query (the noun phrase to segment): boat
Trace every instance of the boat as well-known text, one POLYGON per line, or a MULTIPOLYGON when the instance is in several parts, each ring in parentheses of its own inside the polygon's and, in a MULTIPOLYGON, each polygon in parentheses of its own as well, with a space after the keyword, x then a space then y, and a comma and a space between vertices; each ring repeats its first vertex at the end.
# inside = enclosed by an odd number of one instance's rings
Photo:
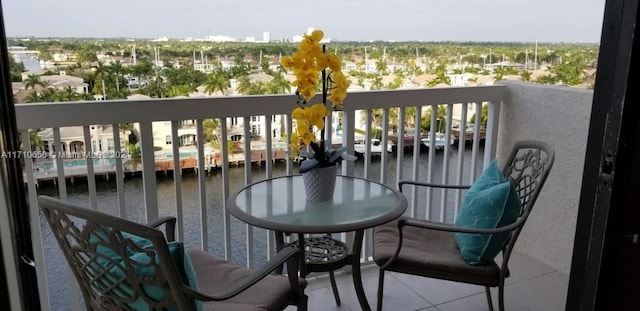
MULTIPOLYGON (((369 142, 370 150, 370 154, 373 155, 380 155, 383 151, 383 147, 381 144, 380 140, 376 139, 370 139, 370 144, 369 142)), ((355 142, 354 147, 354 151, 359 154, 365 154, 367 145, 365 140, 359 140, 355 142)))
MULTIPOLYGON (((462 136, 460 132, 459 125, 454 125, 452 128, 452 134, 457 142, 458 141, 462 139, 463 139, 467 142, 473 141, 475 134, 475 126, 472 124, 468 124, 465 130, 464 136, 462 136)), ((478 135, 479 140, 485 140, 486 136, 486 128, 482 127, 481 126, 478 135)))
MULTIPOLYGON (((452 145, 456 142, 455 141, 453 137, 449 137, 449 139, 446 138, 445 134, 440 132, 436 132, 436 136, 434 142, 434 148, 437 149, 444 149, 448 142, 448 145, 452 145)), ((426 147, 430 148, 431 146, 431 141, 432 143, 430 136, 426 138, 421 139, 421 141, 426 147)))
MULTIPOLYGON (((413 148, 415 139, 415 129, 411 128, 405 128, 403 138, 402 140, 404 148, 413 148)), ((397 148, 398 142, 398 137, 397 133, 391 133, 388 135, 388 139, 387 152, 393 152, 393 150, 397 148)), ((425 133, 420 132, 419 139, 423 139, 429 136, 425 133)))

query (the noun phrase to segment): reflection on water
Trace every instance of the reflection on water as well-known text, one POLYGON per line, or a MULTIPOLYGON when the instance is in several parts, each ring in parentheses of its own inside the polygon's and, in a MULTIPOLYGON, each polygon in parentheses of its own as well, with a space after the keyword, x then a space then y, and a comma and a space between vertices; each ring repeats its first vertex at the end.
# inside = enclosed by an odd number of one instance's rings
MULTIPOLYGON (((185 248, 200 247, 201 220, 206 213, 209 244, 208 251, 224 257, 223 193, 222 175, 220 170, 215 170, 205 176, 205 189, 207 204, 204 212, 199 206, 199 186, 197 175, 191 170, 184 170, 181 187, 184 225, 184 238, 185 248)), ((43 234, 46 266, 51 300, 52 310, 62 310, 68 308, 69 291, 67 278, 71 277, 58 246, 42 215, 40 221, 43 234)), ((124 182, 125 213, 129 219, 140 222, 144 219, 143 179, 127 177, 124 182)), ((157 175, 158 210, 161 216, 176 216, 175 193, 173 176, 157 175)), ((118 199, 115 179, 96 181, 98 202, 98 211, 118 215, 118 199)), ((246 260, 246 225, 232 217, 231 230, 232 257, 234 261, 244 264, 246 260)), ((267 242, 267 231, 254 227, 254 258, 258 267, 266 262, 267 242)), ((72 185, 67 183, 68 200, 88 207, 90 201, 87 182, 77 182, 72 185)), ((416 208, 412 207, 412 192, 405 190, 409 203, 408 214, 413 210, 418 217, 425 217, 427 195, 426 191, 416 192, 416 208)), ((245 172, 243 167, 229 169, 230 192, 236 191, 245 185, 245 172)), ((395 153, 389 153, 387 161, 386 184, 395 188, 397 172, 396 164, 397 160, 395 153)), ((432 170, 434 182, 443 182, 443 151, 437 151, 432 170)), ((447 178, 448 182, 457 182, 457 150, 452 148, 448 162, 450 166, 447 178)), ((431 219, 438 219, 440 215, 442 191, 435 191, 431 194, 432 206, 430 213, 431 219)), ((407 153, 401 167, 403 179, 410 179, 414 174, 412 152, 407 153)), ((420 180, 427 180, 428 164, 428 151, 423 150, 418 161, 418 174, 420 180)), ((381 174, 380 157, 373 157, 368 178, 379 181, 381 174)), ((252 165, 251 170, 251 182, 266 179, 265 166, 252 165)), ((466 150, 463 164, 463 176, 465 181, 469 180, 471 152, 466 150)), ((285 164, 278 162, 273 168, 273 177, 286 175, 285 164)), ((58 196, 58 189, 53 187, 40 187, 39 194, 58 196)), ((360 160, 355 163, 355 176, 364 177, 364 162, 360 160)), ((455 193, 451 191, 446 194, 446 201, 449 207, 455 202, 455 193)), ((476 175, 481 171, 483 158, 482 150, 477 158, 476 175)), ((450 210, 445 217, 450 221, 454 215, 450 210)))

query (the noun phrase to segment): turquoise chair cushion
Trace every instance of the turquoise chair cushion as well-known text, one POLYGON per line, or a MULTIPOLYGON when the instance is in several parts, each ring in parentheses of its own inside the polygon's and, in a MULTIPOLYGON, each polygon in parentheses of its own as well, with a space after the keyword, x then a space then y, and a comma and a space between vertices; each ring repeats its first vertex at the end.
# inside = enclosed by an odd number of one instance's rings
MULTIPOLYGON (((99 265, 93 265, 94 269, 102 267, 109 270, 110 274, 106 274, 106 279, 102 280, 104 286, 109 287, 120 280, 127 277, 124 269, 128 266, 132 267, 137 278, 120 284, 113 288, 112 294, 121 299, 131 297, 131 301, 126 304, 134 310, 149 310, 153 309, 145 299, 139 296, 135 300, 133 286, 141 287, 148 297, 157 302, 165 300, 168 295, 166 289, 160 286, 146 283, 144 279, 156 275, 156 266, 159 259, 150 240, 132 234, 122 233, 123 239, 130 239, 134 245, 122 245, 126 258, 122 257, 107 244, 107 236, 111 230, 107 229, 106 232, 91 233, 90 242, 97 244, 96 249, 98 256, 96 261, 99 265)), ((188 280, 185 269, 194 270, 185 260, 184 245, 180 242, 171 242, 167 244, 171 258, 183 280, 188 280)), ((168 310, 177 310, 177 306, 171 306, 168 310)))
MULTIPOLYGON (((168 293, 166 289, 161 286, 144 283, 144 278, 153 277, 156 273, 156 265, 159 259, 152 245, 146 247, 144 252, 137 252, 122 261, 122 265, 128 264, 134 267, 134 273, 138 278, 134 281, 130 280, 131 286, 141 286, 143 290, 149 298, 157 302, 167 299, 168 293)), ((167 244, 171 258, 178 269, 184 276, 184 271, 181 272, 184 268, 183 260, 184 256, 184 248, 182 242, 171 242, 167 244)), ((153 309, 145 299, 138 295, 136 300, 127 304, 134 310, 151 310, 153 309)), ((119 286, 125 295, 123 297, 133 296, 134 289, 124 284, 119 286)), ((115 267, 111 270, 117 277, 127 277, 122 270, 115 267)), ((177 310, 177 306, 169 306, 168 310, 177 310)))
MULTIPOLYGON (((498 167, 496 160, 493 160, 477 180, 473 184, 466 194, 459 214, 455 222, 455 226, 469 228, 483 228, 487 229, 501 227, 515 222, 520 214, 521 202, 513 184, 505 177, 498 167)), ((465 261, 471 265, 479 265, 493 260, 503 247, 508 237, 508 232, 496 234, 455 233, 455 239, 465 261)))
MULTIPOLYGON (((184 258, 184 270, 186 275, 186 279, 187 279, 191 287, 197 290, 199 289, 198 286, 198 281, 196 273, 191 260, 188 254, 185 251, 184 258)), ((202 301, 195 299, 194 298, 196 309, 196 310, 200 311, 204 310, 204 306, 202 301)))

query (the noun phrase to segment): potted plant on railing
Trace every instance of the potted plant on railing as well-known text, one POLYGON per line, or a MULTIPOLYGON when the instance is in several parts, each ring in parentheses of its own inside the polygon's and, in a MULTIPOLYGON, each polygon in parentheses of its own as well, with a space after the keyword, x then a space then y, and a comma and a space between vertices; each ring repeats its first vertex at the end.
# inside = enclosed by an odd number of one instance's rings
POLYGON ((324 33, 318 29, 308 35, 304 35, 297 51, 290 57, 283 57, 281 63, 284 68, 291 70, 297 79, 291 83, 296 88, 297 106, 290 114, 295 123, 289 146, 289 153, 292 158, 300 157, 304 159, 300 166, 300 172, 303 176, 308 201, 327 201, 332 198, 335 185, 337 164, 344 160, 355 160, 354 156, 345 154, 346 146, 334 149, 326 145, 325 136, 325 118, 331 115, 331 111, 340 109, 346 96, 346 91, 350 83, 342 72, 342 66, 340 58, 335 54, 325 52, 324 46, 319 45, 324 33), (315 88, 320 78, 322 85, 322 98, 320 103, 310 104, 310 100, 315 96, 315 88), (316 130, 320 132, 320 140, 316 136, 316 130))

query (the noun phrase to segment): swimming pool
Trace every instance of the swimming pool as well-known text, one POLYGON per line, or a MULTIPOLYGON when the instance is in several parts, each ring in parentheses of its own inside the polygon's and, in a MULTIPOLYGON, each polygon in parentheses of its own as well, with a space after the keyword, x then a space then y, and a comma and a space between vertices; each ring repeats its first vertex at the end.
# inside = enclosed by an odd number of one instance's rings
MULTIPOLYGON (((87 159, 75 159, 73 160, 63 160, 63 164, 65 168, 86 167, 87 163, 87 159)), ((106 158, 102 159, 93 159, 93 166, 104 165, 115 165, 117 159, 113 158, 106 158)), ((54 170, 54 162, 46 162, 42 164, 42 170, 54 170)))

